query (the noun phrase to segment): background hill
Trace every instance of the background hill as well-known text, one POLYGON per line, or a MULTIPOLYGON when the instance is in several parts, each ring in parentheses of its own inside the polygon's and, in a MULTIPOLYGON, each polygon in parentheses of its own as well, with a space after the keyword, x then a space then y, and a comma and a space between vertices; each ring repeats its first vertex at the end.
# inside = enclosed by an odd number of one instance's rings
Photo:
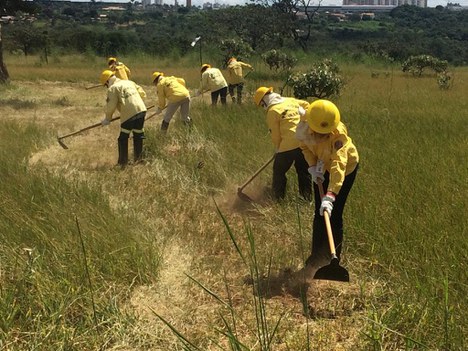
POLYGON ((64 54, 83 54, 105 56, 125 56, 137 53, 142 56, 161 59, 168 57, 177 58, 190 55, 195 49, 189 45, 196 36, 202 36, 205 52, 212 52, 218 66, 224 65, 224 50, 219 51, 223 40, 234 39, 243 43, 258 56, 269 50, 280 48, 289 52, 299 52, 321 56, 342 56, 349 60, 361 62, 371 59, 389 59, 402 62, 412 55, 428 54, 446 60, 455 65, 465 65, 468 61, 468 10, 455 11, 450 8, 421 8, 413 6, 400 6, 386 13, 377 12, 371 16, 356 12, 338 15, 313 7, 304 12, 301 2, 273 1, 273 6, 263 6, 264 2, 256 2, 246 6, 239 6, 213 10, 165 6, 155 6, 144 9, 130 3, 121 6, 121 11, 109 10, 108 4, 96 2, 81 3, 59 2, 7 2, 4 8, 5 14, 16 15, 16 20, 4 26, 4 50, 19 55, 41 54, 44 62, 64 54))

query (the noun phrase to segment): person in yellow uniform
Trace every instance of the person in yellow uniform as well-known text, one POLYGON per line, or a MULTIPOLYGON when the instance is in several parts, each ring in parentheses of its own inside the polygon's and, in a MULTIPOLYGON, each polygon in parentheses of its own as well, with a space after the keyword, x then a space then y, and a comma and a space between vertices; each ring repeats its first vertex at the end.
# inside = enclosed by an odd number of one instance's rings
POLYGON ((222 105, 226 105, 226 100, 228 88, 228 85, 221 71, 217 68, 212 67, 210 64, 203 64, 201 68, 202 77, 201 78, 201 87, 198 95, 206 91, 211 91, 211 98, 212 104, 214 107, 217 103, 219 97, 222 105))
POLYGON ((123 63, 117 60, 117 58, 113 57, 109 57, 107 61, 108 63, 109 70, 110 70, 114 72, 117 78, 124 80, 129 80, 131 75, 131 72, 129 68, 123 63))
POLYGON ((139 162, 142 158, 144 134, 144 123, 147 109, 143 100, 147 96, 142 88, 132 81, 118 79, 112 70, 104 70, 101 74, 100 83, 107 87, 107 100, 105 116, 101 123, 104 126, 109 124, 113 114, 117 109, 120 113, 120 133, 118 139, 118 165, 125 166, 128 162, 128 140, 131 133, 133 134, 134 158, 134 162, 139 162))
POLYGON ((171 76, 165 77, 164 73, 155 71, 152 75, 153 84, 155 85, 158 99, 158 107, 156 113, 159 113, 166 108, 161 127, 161 131, 167 131, 170 122, 178 108, 180 108, 180 112, 181 118, 184 124, 191 126, 192 121, 189 116, 190 102, 190 94, 188 89, 186 88, 184 79, 171 76), (167 101, 167 107, 166 104, 166 99, 167 101))
POLYGON ((284 198, 286 190, 287 180, 286 174, 293 164, 297 173, 299 192, 302 197, 307 201, 311 201, 311 179, 308 169, 308 165, 301 150, 299 140, 296 139, 296 128, 300 120, 300 116, 299 111, 308 107, 308 102, 292 98, 282 97, 280 94, 274 93, 272 88, 264 87, 259 87, 254 94, 254 101, 256 105, 261 106, 267 111, 266 120, 276 152, 273 165, 273 177, 272 186, 275 199, 280 200, 284 198))
POLYGON ((348 134, 346 126, 342 123, 339 110, 333 102, 324 99, 320 99, 311 103, 305 111, 301 111, 301 120, 296 131, 296 136, 302 142, 301 147, 308 164, 314 185, 315 203, 315 212, 313 221, 312 240, 312 252, 306 262, 306 266, 317 269, 322 265, 329 263, 330 253, 327 234, 323 216, 324 210, 329 213, 336 250, 337 257, 340 258, 343 240, 343 213, 347 198, 355 180, 359 165, 359 156, 356 147, 348 134), (324 197, 320 198, 319 185, 324 186, 324 197))
POLYGON ((227 70, 227 74, 228 92, 231 97, 233 102, 240 104, 242 103, 242 93, 244 85, 245 79, 243 72, 243 68, 247 68, 253 71, 253 67, 249 64, 237 60, 237 59, 233 57, 228 60, 227 70), (235 95, 235 89, 237 94, 235 95))

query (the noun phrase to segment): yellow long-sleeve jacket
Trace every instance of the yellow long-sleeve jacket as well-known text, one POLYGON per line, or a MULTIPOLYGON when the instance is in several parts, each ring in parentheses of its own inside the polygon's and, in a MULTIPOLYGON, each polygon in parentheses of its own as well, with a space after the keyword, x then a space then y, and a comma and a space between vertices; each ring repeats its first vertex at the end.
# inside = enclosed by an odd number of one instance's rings
POLYGON ((124 64, 121 62, 117 62, 109 67, 115 74, 116 77, 123 80, 127 80, 130 78, 131 72, 129 68, 124 64))
POLYGON ((201 92, 208 91, 208 90, 212 92, 222 89, 228 85, 222 73, 219 69, 215 68, 209 68, 202 73, 201 92))
POLYGON ((163 77, 160 78, 156 87, 158 99, 158 105, 160 109, 166 108, 166 98, 168 101, 168 103, 174 103, 190 97, 190 94, 188 90, 185 86, 185 82, 182 78, 178 78, 173 76, 163 77))
POLYGON ((243 83, 244 81, 243 71, 243 67, 247 68, 252 69, 252 65, 239 61, 233 61, 228 65, 227 70, 227 75, 226 79, 228 84, 236 84, 243 83))
POLYGON ((327 135, 323 135, 315 133, 309 128, 306 121, 301 121, 297 129, 297 136, 301 143, 301 148, 305 158, 310 167, 317 164, 318 160, 322 160, 324 164, 324 169, 329 172, 330 176, 327 192, 328 191, 338 194, 342 186, 346 175, 352 173, 355 169, 359 161, 359 157, 357 149, 348 135, 346 126, 340 122, 335 130, 327 135))
POLYGON ((296 125, 300 122, 299 105, 305 109, 308 107, 309 103, 305 101, 292 98, 284 98, 284 102, 272 105, 268 109, 266 118, 268 127, 270 131, 272 141, 278 153, 279 152, 288 151, 300 147, 300 142, 296 137, 296 125))
POLYGON ((146 94, 142 88, 132 81, 128 80, 122 80, 117 78, 115 82, 108 88, 107 93, 106 118, 111 121, 113 113, 117 110, 120 112, 120 120, 122 124, 124 122, 138 113, 146 111, 146 106, 143 100, 146 96, 146 94))

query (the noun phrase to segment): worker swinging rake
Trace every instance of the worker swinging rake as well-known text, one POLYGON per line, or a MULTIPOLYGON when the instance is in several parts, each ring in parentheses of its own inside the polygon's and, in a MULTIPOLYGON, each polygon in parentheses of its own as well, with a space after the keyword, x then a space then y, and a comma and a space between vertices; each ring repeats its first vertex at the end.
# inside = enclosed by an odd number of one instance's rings
MULTIPOLYGON (((98 127, 103 125, 100 121, 99 123, 97 123, 79 130, 68 134, 67 135, 59 136, 58 135, 57 140, 60 146, 64 149, 69 149, 67 145, 63 142, 63 139, 80 134, 91 129, 98 127)), ((112 122, 121 118, 119 117, 115 117, 110 120, 110 122, 112 122)), ((146 118, 145 120, 147 120, 151 118, 157 114, 155 113, 146 118)), ((155 106, 153 105, 149 107, 148 106, 147 110, 151 109, 155 106)))

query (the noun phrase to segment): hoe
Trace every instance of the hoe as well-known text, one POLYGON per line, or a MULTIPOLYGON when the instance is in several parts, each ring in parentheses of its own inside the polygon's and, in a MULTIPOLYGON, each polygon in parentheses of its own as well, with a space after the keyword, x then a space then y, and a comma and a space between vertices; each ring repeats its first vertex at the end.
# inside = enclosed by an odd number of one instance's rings
POLYGON ((273 160, 274 160, 275 156, 274 154, 270 159, 259 168, 247 181, 240 186, 238 187, 237 192, 238 196, 243 200, 251 202, 252 200, 249 196, 243 193, 243 189, 259 175, 273 160))
MULTIPOLYGON (((349 274, 347 270, 339 265, 339 260, 337 256, 331 226, 329 215, 327 211, 324 211, 324 218, 326 227, 330 250, 331 256, 332 256, 330 264, 322 267, 314 274, 314 279, 331 280, 336 281, 349 282, 349 274)), ((320 193, 320 197, 323 198, 324 194, 323 185, 324 184, 320 183, 318 185, 320 193)))
MULTIPOLYGON (((88 130, 93 129, 102 125, 100 121, 99 123, 94 124, 79 130, 63 136, 59 136, 58 135, 57 140, 60 146, 64 149, 69 149, 67 145, 63 142, 63 139, 82 133, 88 130)), ((111 119, 110 122, 112 122, 120 118, 119 116, 111 119)), ((153 114, 146 118, 146 120, 150 119, 151 118, 157 114, 153 114)), ((151 106, 147 108, 148 110, 154 107, 154 105, 151 106)))
POLYGON ((101 84, 100 84, 98 85, 91 86, 84 88, 87 90, 93 89, 96 88, 105 86, 101 84))

